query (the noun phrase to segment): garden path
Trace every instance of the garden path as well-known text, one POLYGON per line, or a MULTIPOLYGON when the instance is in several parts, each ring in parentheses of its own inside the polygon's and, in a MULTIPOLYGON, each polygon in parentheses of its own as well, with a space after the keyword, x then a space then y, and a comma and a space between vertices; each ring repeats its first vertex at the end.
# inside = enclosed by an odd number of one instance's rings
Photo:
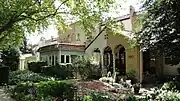
POLYGON ((16 101, 12 99, 5 91, 3 87, 0 87, 0 101, 16 101))

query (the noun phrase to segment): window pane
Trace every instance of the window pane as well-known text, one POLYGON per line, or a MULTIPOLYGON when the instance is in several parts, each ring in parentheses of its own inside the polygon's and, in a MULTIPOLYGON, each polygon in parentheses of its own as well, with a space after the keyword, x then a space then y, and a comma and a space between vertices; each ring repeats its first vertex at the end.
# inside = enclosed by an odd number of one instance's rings
POLYGON ((51 61, 51 56, 49 56, 49 64, 50 66, 52 62, 51 61))
POLYGON ((61 55, 61 63, 65 63, 64 55, 61 55))
POLYGON ((52 65, 55 65, 54 55, 53 57, 52 55, 52 65))
POLYGON ((55 65, 58 64, 58 58, 59 57, 55 56, 55 65))
POLYGON ((68 55, 66 55, 66 63, 70 63, 70 56, 68 55))

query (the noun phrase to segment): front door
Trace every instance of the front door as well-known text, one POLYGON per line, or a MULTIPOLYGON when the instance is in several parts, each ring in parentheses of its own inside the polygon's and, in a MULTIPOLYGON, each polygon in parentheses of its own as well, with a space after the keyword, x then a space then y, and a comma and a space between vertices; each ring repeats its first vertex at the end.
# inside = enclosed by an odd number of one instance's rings
POLYGON ((125 55, 125 51, 122 47, 117 54, 116 52, 116 73, 117 71, 119 75, 125 75, 126 73, 126 66, 125 55))

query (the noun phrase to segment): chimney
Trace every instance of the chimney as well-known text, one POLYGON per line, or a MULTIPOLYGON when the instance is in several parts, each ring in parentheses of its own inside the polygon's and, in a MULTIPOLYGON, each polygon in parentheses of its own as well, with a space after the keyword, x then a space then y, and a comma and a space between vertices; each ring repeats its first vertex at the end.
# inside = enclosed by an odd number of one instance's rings
POLYGON ((131 4, 130 6, 130 17, 133 17, 135 13, 135 9, 131 4))
POLYGON ((129 10, 130 8, 130 15, 131 25, 131 29, 133 32, 134 26, 135 14, 135 9, 131 4, 129 10))

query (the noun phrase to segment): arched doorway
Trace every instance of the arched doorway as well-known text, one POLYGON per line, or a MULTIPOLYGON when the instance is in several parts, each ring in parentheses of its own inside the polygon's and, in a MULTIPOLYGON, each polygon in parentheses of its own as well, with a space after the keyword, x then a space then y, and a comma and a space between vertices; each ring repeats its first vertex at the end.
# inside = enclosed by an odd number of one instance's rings
POLYGON ((111 48, 108 46, 104 49, 104 54, 103 58, 104 62, 103 61, 104 64, 103 65, 107 70, 107 72, 111 71, 109 72, 113 73, 113 56, 111 48))
POLYGON ((115 63, 116 71, 118 74, 117 75, 119 76, 126 75, 126 55, 125 48, 121 45, 117 45, 115 48, 115 63))

